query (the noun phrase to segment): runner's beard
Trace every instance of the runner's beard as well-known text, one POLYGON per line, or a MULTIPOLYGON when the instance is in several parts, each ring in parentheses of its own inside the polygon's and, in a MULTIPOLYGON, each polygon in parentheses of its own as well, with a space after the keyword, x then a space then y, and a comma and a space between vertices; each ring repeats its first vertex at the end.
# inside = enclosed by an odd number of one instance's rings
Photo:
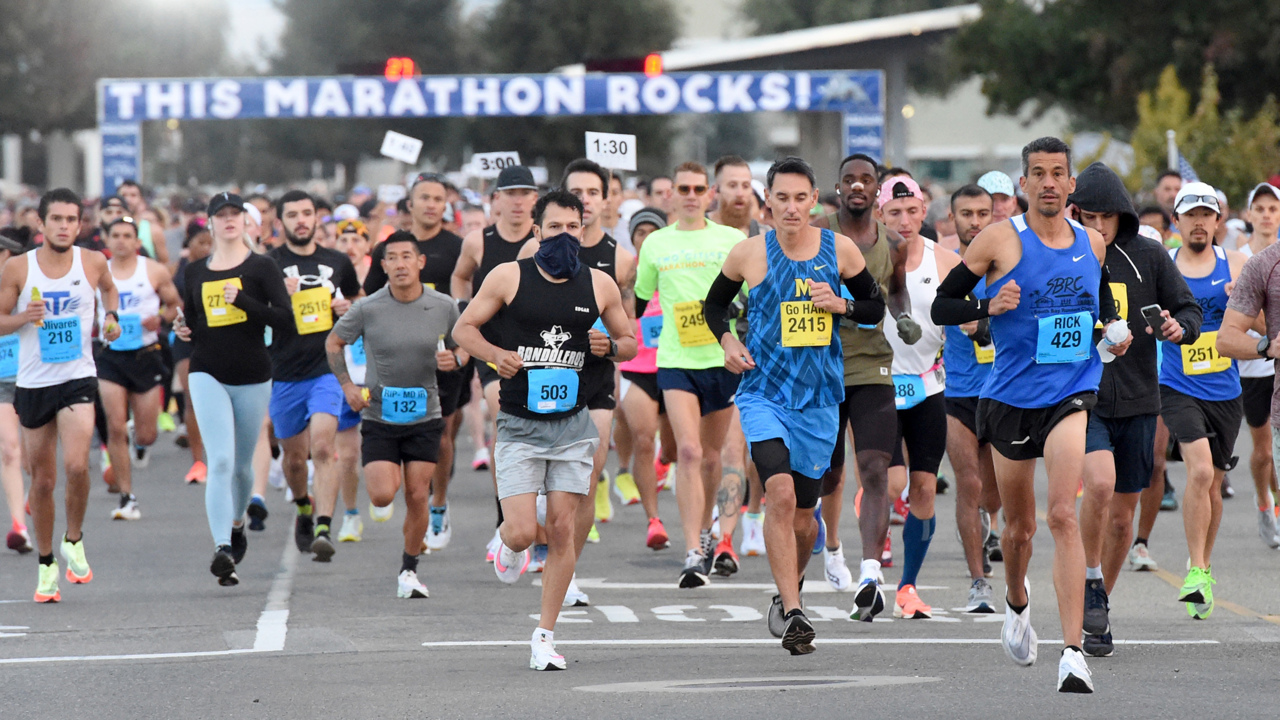
POLYGON ((289 244, 299 246, 304 246, 310 243, 315 233, 315 229, 314 226, 305 238, 296 236, 286 228, 284 230, 284 234, 289 244))

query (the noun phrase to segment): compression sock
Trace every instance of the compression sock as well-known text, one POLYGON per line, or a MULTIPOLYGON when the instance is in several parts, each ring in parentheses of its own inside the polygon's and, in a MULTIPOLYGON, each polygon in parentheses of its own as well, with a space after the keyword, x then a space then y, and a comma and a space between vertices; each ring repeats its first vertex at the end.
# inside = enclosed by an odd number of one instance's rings
POLYGON ((917 577, 929 548, 936 526, 936 517, 931 517, 926 520, 919 519, 912 513, 908 513, 903 526, 904 558, 903 572, 899 587, 916 584, 917 577))
POLYGON ((410 555, 409 553, 402 553, 402 565, 401 572, 408 571, 416 572, 418 565, 418 557, 414 555, 410 555))

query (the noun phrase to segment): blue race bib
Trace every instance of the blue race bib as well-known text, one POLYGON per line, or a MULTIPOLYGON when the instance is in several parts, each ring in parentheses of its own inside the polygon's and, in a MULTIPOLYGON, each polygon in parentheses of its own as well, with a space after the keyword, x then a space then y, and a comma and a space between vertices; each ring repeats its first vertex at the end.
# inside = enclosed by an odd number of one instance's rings
POLYGON ((905 374, 893 374, 893 380, 895 391, 895 409, 900 410, 910 409, 921 403, 926 397, 926 389, 924 381, 920 376, 905 374))
POLYGON ((640 324, 642 339, 643 347, 654 348, 659 348, 659 338, 661 334, 663 326, 663 315, 641 316, 640 324))
POLYGON ((381 398, 382 418, 385 422, 399 424, 407 424, 419 421, 426 417, 428 404, 428 397, 426 391, 420 387, 405 388, 391 387, 383 387, 381 398))
POLYGON ((82 358, 82 339, 80 318, 76 316, 62 318, 46 318, 43 322, 43 326, 38 328, 41 362, 53 364, 70 362, 82 358))
POLYGON ((351 352, 352 364, 360 366, 365 366, 367 362, 363 335, 354 343, 349 345, 351 352))
POLYGON ((536 369, 527 371, 528 383, 527 409, 537 413, 553 413, 571 410, 576 406, 579 383, 578 372, 565 368, 554 369, 536 369))
POLYGON ((1054 364, 1073 363, 1089 359, 1091 346, 1093 320, 1090 312, 1083 311, 1076 313, 1039 317, 1036 355, 1035 359, 1038 364, 1054 364))
POLYGON ((19 341, 18 336, 15 334, 6 336, 0 337, 0 378, 7 378, 16 377, 18 370, 18 357, 19 341))
POLYGON ((119 315, 118 323, 121 333, 119 337, 108 346, 113 350, 122 351, 140 350, 143 346, 142 338, 143 332, 141 315, 136 313, 124 313, 119 315))

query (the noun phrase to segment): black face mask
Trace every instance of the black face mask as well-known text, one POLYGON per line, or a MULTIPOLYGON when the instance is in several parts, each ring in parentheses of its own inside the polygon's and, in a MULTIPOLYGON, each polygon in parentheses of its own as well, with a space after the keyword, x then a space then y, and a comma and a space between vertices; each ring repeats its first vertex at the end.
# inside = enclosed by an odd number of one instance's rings
POLYGON ((534 258, 536 264, 555 279, 567 279, 572 277, 578 272, 580 265, 578 255, 580 247, 579 239, 568 233, 561 233, 552 237, 542 239, 534 258))

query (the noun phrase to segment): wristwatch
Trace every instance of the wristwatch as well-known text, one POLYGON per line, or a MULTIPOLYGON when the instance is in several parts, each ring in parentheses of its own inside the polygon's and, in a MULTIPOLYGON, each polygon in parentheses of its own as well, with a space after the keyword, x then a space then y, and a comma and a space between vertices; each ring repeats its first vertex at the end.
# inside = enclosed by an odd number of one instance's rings
POLYGON ((610 342, 610 347, 608 351, 605 356, 607 358, 612 358, 617 356, 618 352, 618 347, 617 342, 611 339, 610 342))
POLYGON ((1267 352, 1269 348, 1271 341, 1269 337, 1264 336, 1259 341, 1257 345, 1257 352, 1261 358, 1267 358, 1267 352))
POLYGON ((854 310, 855 306, 854 301, 846 298, 846 309, 844 315, 847 318, 852 319, 854 314, 854 310))

